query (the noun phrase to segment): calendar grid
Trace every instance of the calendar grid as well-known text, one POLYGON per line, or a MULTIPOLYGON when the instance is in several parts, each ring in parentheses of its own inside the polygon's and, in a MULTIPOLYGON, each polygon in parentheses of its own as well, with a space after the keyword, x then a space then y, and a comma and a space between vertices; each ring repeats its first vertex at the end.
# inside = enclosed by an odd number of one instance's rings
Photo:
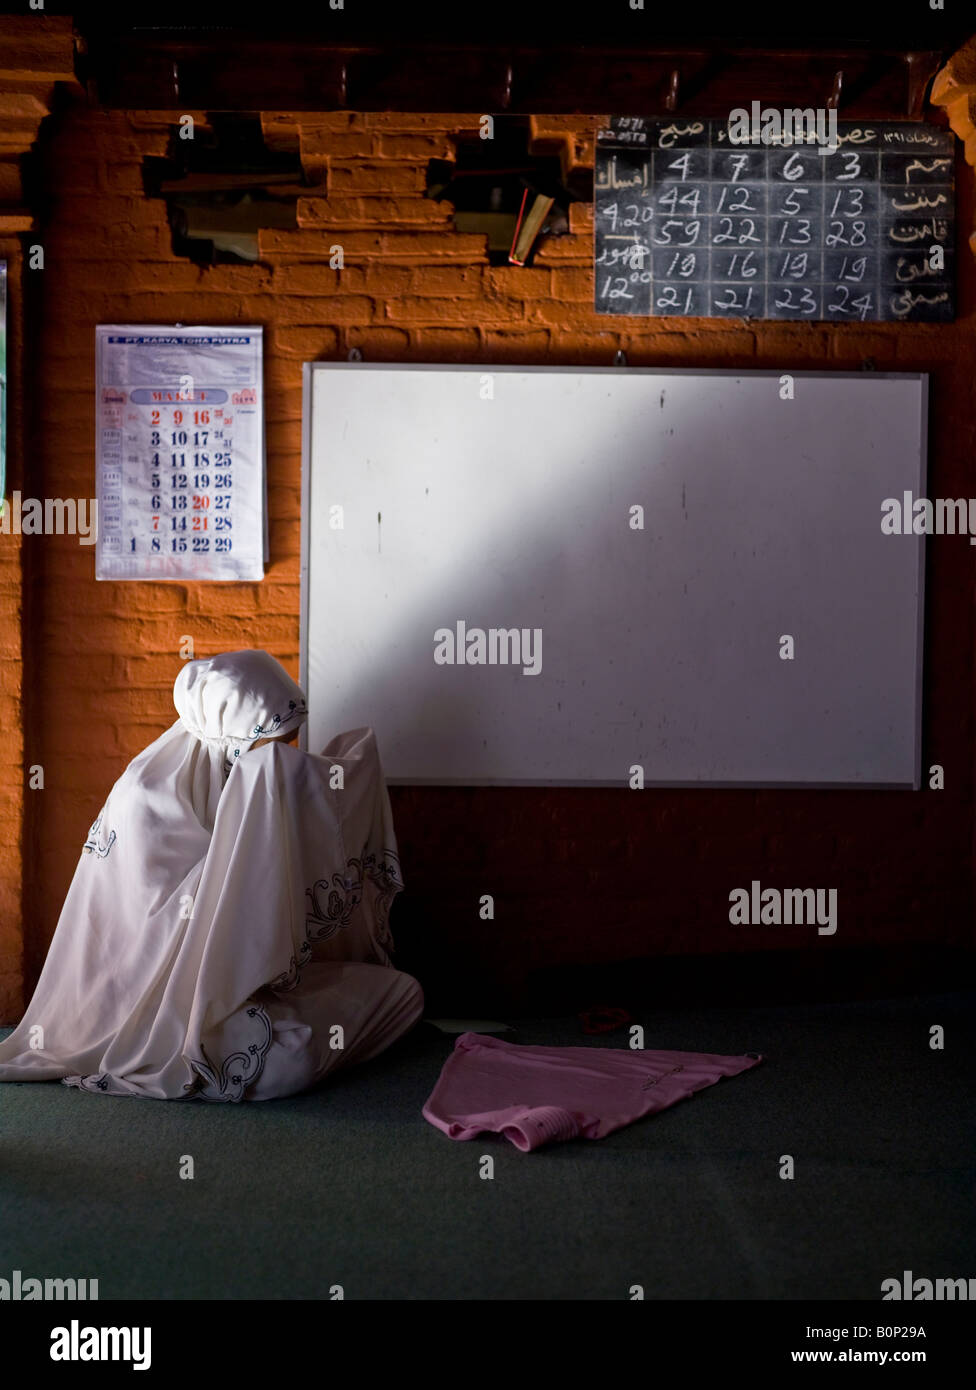
POLYGON ((262 328, 188 328, 145 325, 103 325, 96 330, 97 410, 96 486, 98 509, 96 579, 121 580, 253 580, 263 578, 265 493, 263 423, 262 328))
POLYGON ((774 319, 842 322, 948 320, 954 316, 953 141, 951 134, 921 124, 894 123, 872 126, 838 123, 836 149, 823 151, 816 143, 735 144, 721 120, 617 117, 598 137, 595 177, 595 306, 598 312, 624 315, 774 319))

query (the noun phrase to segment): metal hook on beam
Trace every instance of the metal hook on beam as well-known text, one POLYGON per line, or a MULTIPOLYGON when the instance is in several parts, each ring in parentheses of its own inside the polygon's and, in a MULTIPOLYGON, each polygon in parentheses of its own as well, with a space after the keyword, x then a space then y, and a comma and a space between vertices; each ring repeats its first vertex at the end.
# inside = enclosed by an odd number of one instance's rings
POLYGON ((501 102, 501 109, 507 111, 511 104, 513 82, 514 78, 513 66, 511 62, 506 65, 501 102))
POLYGON ((913 52, 906 55, 908 78, 907 115, 912 119, 921 118, 928 86, 938 65, 931 53, 921 53, 913 52))
POLYGON ((668 90, 665 100, 665 107, 670 112, 676 110, 678 104, 680 83, 680 71, 676 68, 671 71, 668 90))

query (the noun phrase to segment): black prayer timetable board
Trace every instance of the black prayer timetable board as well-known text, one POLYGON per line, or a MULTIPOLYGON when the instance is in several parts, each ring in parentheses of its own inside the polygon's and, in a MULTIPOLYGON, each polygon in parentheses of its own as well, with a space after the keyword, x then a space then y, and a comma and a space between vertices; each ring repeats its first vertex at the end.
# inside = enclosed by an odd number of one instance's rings
POLYGON ((727 121, 619 116, 598 133, 595 174, 595 311, 620 315, 858 321, 951 321, 954 317, 954 140, 952 134, 920 123, 836 123, 836 150, 832 153, 814 143, 744 144, 731 141, 727 121))

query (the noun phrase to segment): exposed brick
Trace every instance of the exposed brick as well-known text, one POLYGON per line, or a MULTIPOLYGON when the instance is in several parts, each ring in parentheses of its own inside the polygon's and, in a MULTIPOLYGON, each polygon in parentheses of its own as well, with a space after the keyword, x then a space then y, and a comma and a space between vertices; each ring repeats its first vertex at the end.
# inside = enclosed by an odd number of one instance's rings
POLYGON ((284 296, 265 305, 261 304, 265 321, 277 320, 281 325, 318 324, 358 324, 369 322, 374 316, 375 308, 374 301, 366 296, 347 294, 341 292, 315 298, 302 296, 284 296))
MULTIPOLYGON (((267 563, 265 583, 272 584, 283 584, 290 583, 297 595, 300 576, 299 556, 294 554, 284 557, 274 557, 267 563)), ((292 613, 295 608, 292 604, 292 613)))
POLYGON ((489 268, 484 272, 485 294, 491 301, 515 301, 521 306, 541 300, 548 303, 552 294, 551 272, 547 268, 506 266, 489 268))
POLYGON ((304 131, 330 131, 334 132, 355 131, 363 131, 368 127, 365 113, 343 110, 338 111, 305 111, 297 113, 280 113, 283 119, 294 121, 304 131))
POLYGON ((273 261, 279 257, 286 260, 314 259, 319 262, 330 257, 334 245, 341 246, 345 260, 382 255, 383 235, 380 231, 357 232, 344 228, 339 236, 323 228, 290 230, 274 229, 262 229, 258 235, 259 252, 262 258, 273 261))
POLYGON ((381 253, 383 257, 421 261, 457 261, 465 264, 487 262, 487 235, 476 235, 451 232, 449 228, 447 234, 443 232, 418 233, 402 232, 388 232, 383 234, 381 241, 381 253))
POLYGON ((466 362, 478 359, 481 348, 481 339, 479 330, 472 328, 465 329, 443 328, 424 328, 411 330, 412 355, 416 360, 434 362, 466 362))
POLYGON ((408 265, 394 264, 382 260, 356 265, 347 265, 342 272, 341 287, 345 293, 365 293, 378 298, 408 293, 415 287, 412 269, 408 265))
POLYGON ((520 360, 535 361, 545 356, 551 340, 548 331, 534 331, 486 330, 484 334, 485 354, 486 360, 507 362, 520 360))
POLYGON ((409 325, 419 324, 463 324, 467 321, 476 324, 522 317, 522 304, 511 304, 505 305, 482 301, 466 300, 458 304, 451 300, 426 298, 419 296, 388 299, 384 305, 384 317, 387 322, 409 325))
POLYGON ((329 194, 334 198, 361 193, 416 193, 422 195, 426 186, 423 170, 414 164, 389 161, 368 164, 364 163, 342 164, 333 159, 329 163, 329 194))
POLYGON ((257 595, 258 608, 261 613, 270 613, 282 616, 293 617, 296 594, 295 584, 274 583, 267 579, 259 587, 257 595))
POLYGON ((276 267, 274 273, 274 289, 276 293, 309 295, 352 294, 363 293, 376 296, 404 293, 410 290, 414 283, 410 268, 377 262, 351 263, 347 261, 342 269, 331 269, 328 263, 290 263, 276 267))
POLYGON ((352 327, 346 330, 344 341, 347 351, 354 348, 362 351, 364 360, 394 361, 405 355, 409 347, 409 335, 405 330, 398 328, 372 326, 368 327, 352 327))
MULTIPOLYGON (((89 175, 86 187, 90 196, 93 183, 101 191, 132 196, 141 194, 143 186, 143 166, 140 160, 114 160, 98 164, 97 184, 89 175)), ((59 186, 62 191, 73 188, 73 184, 62 181, 59 186)), ((79 170, 75 169, 75 178, 79 177, 79 170)))
POLYGON ((266 400, 266 419, 270 422, 281 420, 301 420, 303 407, 302 400, 301 378, 294 379, 295 366, 293 362, 284 362, 276 357, 274 364, 270 366, 266 360, 267 383, 270 388, 270 398, 266 400), (283 384, 289 379, 294 383, 290 386, 283 384))
POLYGON ((548 325, 566 334, 590 331, 603 328, 607 316, 598 314, 591 303, 565 302, 554 296, 550 299, 542 301, 534 301, 527 307, 526 318, 529 323, 548 325))
POLYGON ((592 265, 592 240, 581 236, 565 235, 544 237, 540 239, 534 255, 534 265, 542 267, 551 264, 574 262, 586 265, 592 265))
POLYGON ((293 454, 296 449, 300 450, 301 442, 301 427, 298 419, 284 422, 266 422, 265 435, 267 452, 274 457, 286 457, 289 453, 293 454))
POLYGON ((629 364, 637 366, 678 365, 688 368, 703 365, 720 353, 722 362, 736 367, 742 361, 750 362, 755 353, 755 333, 746 327, 715 326, 705 337, 692 331, 666 331, 659 323, 657 332, 650 332, 645 335, 633 335, 624 345, 629 364))
POLYGON ((309 327, 273 327, 270 334, 270 350, 285 358, 298 359, 302 361, 320 360, 334 357, 339 349, 339 334, 336 329, 323 326, 309 327))
MULTIPOLYGON (((625 340, 618 334, 606 333, 590 333, 582 340, 553 341, 550 352, 550 359, 560 365, 599 366, 608 366, 613 365, 616 352, 625 346, 625 340)), ((631 365, 638 365, 635 360, 631 365)))
POLYGON ((376 151, 381 157, 400 160, 411 160, 426 161, 434 159, 446 159, 453 160, 456 156, 456 147, 445 130, 426 134, 412 133, 380 133, 376 135, 376 151))
MULTIPOLYGON (((136 582, 103 586, 109 591, 98 605, 102 613, 112 613, 128 618, 153 614, 177 614, 185 611, 187 599, 187 586, 179 584, 154 585, 149 583, 136 582)), ((101 587, 94 592, 101 593, 101 587)))
MULTIPOLYGON (((255 296, 278 288, 273 283, 273 270, 262 264, 243 266, 219 264, 212 266, 189 266, 198 274, 198 280, 192 288, 195 294, 237 294, 241 296, 255 296)), ((173 260, 169 265, 159 266, 155 272, 162 282, 162 287, 169 289, 183 288, 183 286, 170 285, 166 271, 187 263, 173 260)))
POLYGON ((856 330, 852 333, 829 335, 828 340, 828 355, 837 362, 837 370, 842 370, 849 364, 860 365, 868 359, 877 358, 884 359, 890 357, 896 343, 897 329, 895 325, 890 325, 895 332, 887 331, 883 328, 876 332, 869 330, 856 330))
POLYGON ((575 236, 585 236, 592 235, 594 224, 594 212, 592 203, 574 202, 569 205, 569 221, 570 233, 575 236))
POLYGON ((757 367, 769 362, 775 366, 788 363, 796 364, 805 360, 826 358, 829 339, 829 329, 820 325, 806 324, 776 324, 763 325, 762 335, 756 337, 756 347, 757 367))
POLYGON ((567 267, 553 270, 551 276, 552 296, 554 300, 564 302, 583 302, 592 305, 594 301, 594 276, 592 270, 588 268, 567 267))
POLYGON ((355 228, 374 225, 401 226, 438 224, 449 225, 453 214, 453 206, 449 203, 420 197, 336 196, 299 198, 297 202, 297 219, 299 227, 355 228))
MULTIPOLYGON (((121 196, 112 199, 113 223, 133 228, 155 227, 166 224, 165 203, 161 200, 155 200, 133 195, 121 196)), ((105 227, 105 203, 101 198, 72 195, 68 198, 56 198, 55 209, 70 202, 71 213, 69 225, 59 230, 88 238, 93 230, 105 227)))
POLYGON ((147 260, 165 256, 171 250, 171 234, 168 225, 147 224, 137 225, 131 222, 119 221, 108 224, 95 224, 74 229, 67 235, 59 233, 53 238, 41 236, 37 239, 45 249, 45 270, 49 271, 57 261, 103 261, 117 257, 125 257, 147 260))
POLYGON ((366 112, 362 118, 366 127, 389 133, 413 132, 424 131, 438 134, 478 128, 482 113, 448 113, 438 114, 414 112, 366 112))
POLYGON ((426 298, 468 298, 481 294, 485 287, 485 271, 480 267, 445 265, 416 267, 410 274, 409 287, 418 296, 426 298))
POLYGON ((361 129, 340 130, 302 126, 301 135, 301 157, 303 165, 306 169, 318 167, 331 157, 344 159, 373 156, 378 141, 373 133, 361 129))
POLYGON ((331 268, 328 259, 305 263, 278 265, 273 268, 272 289, 277 294, 300 294, 305 296, 326 295, 340 292, 348 283, 346 272, 331 268))
POLYGON ((300 501, 300 495, 293 481, 287 485, 268 488, 268 513, 270 521, 279 522, 290 522, 299 523, 301 514, 300 501))

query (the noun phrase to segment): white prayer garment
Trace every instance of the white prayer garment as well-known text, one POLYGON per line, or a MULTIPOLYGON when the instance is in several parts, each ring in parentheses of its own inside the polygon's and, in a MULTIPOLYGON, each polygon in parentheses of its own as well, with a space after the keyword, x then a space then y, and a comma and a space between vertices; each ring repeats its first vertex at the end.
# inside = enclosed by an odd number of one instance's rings
POLYGON ((371 728, 338 735, 318 757, 273 740, 291 735, 307 716, 303 693, 275 660, 263 651, 242 651, 187 663, 174 684, 178 721, 133 761, 115 784, 84 845, 35 994, 20 1025, 0 1046, 0 1081, 54 1080, 104 1094, 231 1101, 274 1098, 304 1089, 338 1066, 374 1056, 417 1022, 424 1004, 418 982, 392 967, 388 909, 402 885, 390 804, 371 728))

